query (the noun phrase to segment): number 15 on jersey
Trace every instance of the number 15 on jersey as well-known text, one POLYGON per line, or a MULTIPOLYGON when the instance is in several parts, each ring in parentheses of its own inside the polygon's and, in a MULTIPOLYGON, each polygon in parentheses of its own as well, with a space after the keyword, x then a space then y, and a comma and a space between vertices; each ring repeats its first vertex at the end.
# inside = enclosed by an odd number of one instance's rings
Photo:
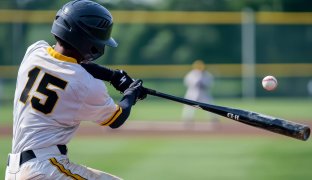
POLYGON ((56 104, 59 97, 56 92, 48 87, 50 84, 55 86, 63 90, 65 90, 67 83, 67 82, 63 80, 48 73, 44 73, 43 77, 40 79, 38 79, 38 76, 41 71, 41 69, 37 67, 34 68, 28 72, 28 80, 24 89, 22 92, 19 100, 25 104, 29 100, 33 108, 45 114, 47 114, 51 113, 56 104), (36 81, 40 81, 38 87, 35 87, 37 92, 45 96, 46 96, 46 101, 43 103, 40 102, 41 98, 34 96, 36 95, 29 95, 30 92, 34 85, 36 81))

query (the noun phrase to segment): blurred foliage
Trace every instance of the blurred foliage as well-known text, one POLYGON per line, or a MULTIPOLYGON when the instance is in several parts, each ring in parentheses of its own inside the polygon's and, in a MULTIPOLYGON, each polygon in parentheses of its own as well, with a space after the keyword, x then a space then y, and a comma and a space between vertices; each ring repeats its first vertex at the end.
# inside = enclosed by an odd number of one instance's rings
POLYGON ((239 63, 240 55, 240 46, 232 46, 229 44, 240 42, 240 26, 229 26, 193 25, 192 26, 184 25, 116 25, 115 28, 114 36, 120 43, 118 49, 108 49, 107 56, 103 57, 99 62, 110 64, 119 63, 118 59, 124 64, 188 64, 195 59, 202 58, 212 60, 208 63, 218 62, 218 60, 222 60, 222 63, 234 63, 235 59, 237 64, 239 63), (118 53, 113 52, 118 50, 118 53))
MULTIPOLYGON (((189 0, 93 0, 104 5, 113 10, 117 9, 128 10, 166 10, 189 11, 239 11, 246 7, 250 7, 257 11, 312 11, 312 1, 308 0, 196 0, 196 3, 192 3, 195 1, 189 0)), ((55 1, 47 0, 1 0, 0 5, 1 9, 57 9, 70 0, 59 0, 55 1)))
MULTIPOLYGON (((241 63, 241 29, 240 24, 234 25, 197 25, 181 24, 177 25, 163 24, 115 24, 113 32, 113 36, 119 43, 119 48, 107 48, 107 53, 96 62, 104 64, 189 64, 195 59, 202 58, 208 63, 241 63)), ((312 11, 312 1, 308 0, 196 0, 196 3, 190 0, 95 0, 112 10, 143 10, 156 11, 160 10, 165 11, 240 11, 246 7, 250 7, 256 11, 312 11)), ((276 63, 309 62, 312 53, 309 49, 312 43, 312 28, 308 25, 292 25, 288 26, 274 25, 259 25, 257 28, 257 60, 261 63, 265 63, 272 62, 276 63)), ((18 65, 22 58, 26 49, 30 44, 42 39, 47 41, 53 45, 54 39, 50 33, 51 24, 0 24, 0 64, 7 65, 18 65)), ((0 5, 1 9, 53 10, 57 11, 67 0, 60 0, 56 1, 46 0, 1 0, 0 5)))

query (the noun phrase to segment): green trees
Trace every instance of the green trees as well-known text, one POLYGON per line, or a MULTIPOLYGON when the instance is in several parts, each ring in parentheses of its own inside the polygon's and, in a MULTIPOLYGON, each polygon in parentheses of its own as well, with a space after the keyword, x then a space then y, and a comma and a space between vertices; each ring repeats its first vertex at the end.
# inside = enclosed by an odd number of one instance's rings
MULTIPOLYGON (((240 63, 241 55, 241 29, 240 24, 195 24, 181 23, 175 24, 165 23, 161 24, 123 23, 115 23, 113 33, 114 38, 119 42, 119 47, 115 49, 107 48, 106 56, 99 59, 99 63, 114 64, 189 64, 195 59, 202 58, 208 63, 240 63)), ((289 1, 287 0, 243 0, 239 1, 227 0, 198 0, 194 1, 188 0, 96 0, 96 1, 105 5, 112 11, 124 10, 165 11, 209 12, 240 11, 245 7, 250 7, 256 11, 312 11, 312 1, 306 0, 289 1)), ((257 59, 261 62, 276 62, 276 63, 297 61, 302 62, 308 62, 312 54, 308 47, 311 47, 312 41, 309 25, 258 25, 256 30, 257 50, 257 59)), ((18 64, 26 47, 35 41, 41 39, 47 40, 52 44, 54 40, 50 33, 51 23, 41 24, 22 24, 0 23, 0 64, 13 65, 18 64)), ((51 10, 55 11, 61 7, 67 0, 50 1, 50 0, 4 0, 0 2, 1 9, 51 10)))

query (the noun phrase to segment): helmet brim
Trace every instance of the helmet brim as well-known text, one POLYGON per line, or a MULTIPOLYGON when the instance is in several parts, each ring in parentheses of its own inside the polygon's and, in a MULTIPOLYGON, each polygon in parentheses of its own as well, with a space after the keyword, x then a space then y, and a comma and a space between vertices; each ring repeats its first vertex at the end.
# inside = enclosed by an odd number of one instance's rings
POLYGON ((112 47, 117 47, 118 45, 118 44, 113 38, 109 38, 106 42, 105 40, 105 45, 112 47))

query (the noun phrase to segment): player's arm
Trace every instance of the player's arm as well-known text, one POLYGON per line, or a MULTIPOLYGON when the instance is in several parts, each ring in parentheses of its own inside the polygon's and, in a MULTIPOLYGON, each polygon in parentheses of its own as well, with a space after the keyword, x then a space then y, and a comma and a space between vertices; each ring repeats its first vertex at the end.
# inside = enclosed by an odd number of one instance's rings
POLYGON ((109 125, 112 128, 117 128, 121 126, 127 119, 130 114, 131 108, 136 102, 141 97, 146 97, 146 92, 145 92, 143 87, 142 86, 142 80, 137 80, 132 83, 131 83, 130 87, 125 90, 124 95, 120 102, 118 104, 120 108, 121 106, 122 112, 113 123, 109 125))
POLYGON ((88 63, 81 63, 81 65, 87 72, 91 74, 94 78, 106 81, 111 83, 115 88, 117 90, 123 93, 130 85, 134 80, 130 77, 128 75, 125 71, 121 70, 114 70, 97 64, 90 62, 88 63))

